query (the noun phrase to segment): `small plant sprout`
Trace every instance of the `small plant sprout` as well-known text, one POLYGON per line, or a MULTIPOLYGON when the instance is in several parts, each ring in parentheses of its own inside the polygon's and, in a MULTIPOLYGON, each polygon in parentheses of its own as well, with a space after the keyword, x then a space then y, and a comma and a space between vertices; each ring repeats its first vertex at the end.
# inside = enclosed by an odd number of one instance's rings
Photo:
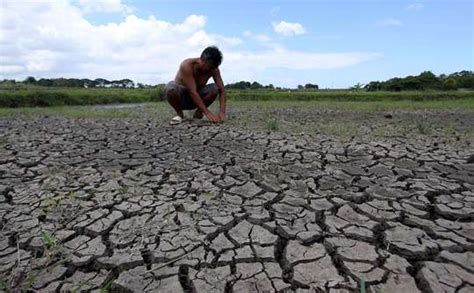
POLYGON ((275 117, 270 117, 266 122, 266 128, 270 130, 275 131, 279 130, 280 126, 278 119, 275 117))

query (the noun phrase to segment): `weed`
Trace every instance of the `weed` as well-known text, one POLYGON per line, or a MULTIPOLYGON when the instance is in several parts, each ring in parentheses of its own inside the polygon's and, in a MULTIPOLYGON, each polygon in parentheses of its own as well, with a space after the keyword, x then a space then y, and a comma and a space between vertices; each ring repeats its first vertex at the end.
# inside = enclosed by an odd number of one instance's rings
POLYGON ((272 117, 266 120, 266 127, 268 130, 277 131, 280 129, 280 125, 279 121, 276 117, 272 117))
POLYGON ((50 195, 48 196, 42 200, 41 204, 43 208, 42 207, 42 211, 45 215, 47 214, 54 209, 59 205, 59 201, 54 198, 54 195, 50 195))
POLYGON ((419 133, 423 135, 426 135, 430 133, 431 132, 431 128, 429 124, 423 120, 420 120, 416 121, 415 125, 418 132, 419 133))
POLYGON ((109 280, 100 287, 100 293, 106 293, 110 292, 110 289, 113 282, 113 279, 111 279, 109 280))
POLYGON ((57 238, 53 235, 46 231, 43 231, 41 234, 41 238, 43 241, 45 245, 45 248, 50 251, 56 248, 58 243, 58 242, 57 238))

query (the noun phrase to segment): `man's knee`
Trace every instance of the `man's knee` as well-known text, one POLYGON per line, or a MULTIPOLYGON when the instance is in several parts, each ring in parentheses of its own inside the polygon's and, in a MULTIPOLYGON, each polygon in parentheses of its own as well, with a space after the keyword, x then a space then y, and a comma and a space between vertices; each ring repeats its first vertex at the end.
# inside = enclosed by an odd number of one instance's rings
POLYGON ((217 98, 219 92, 217 86, 214 84, 211 85, 210 84, 206 91, 206 93, 203 97, 203 100, 204 98, 206 102, 211 103, 217 98))
POLYGON ((209 93, 210 91, 210 93, 214 98, 217 97, 217 96, 219 92, 217 86, 214 84, 212 84, 209 93))
POLYGON ((164 93, 165 98, 169 101, 176 100, 178 97, 178 93, 176 89, 172 88, 165 88, 164 93))

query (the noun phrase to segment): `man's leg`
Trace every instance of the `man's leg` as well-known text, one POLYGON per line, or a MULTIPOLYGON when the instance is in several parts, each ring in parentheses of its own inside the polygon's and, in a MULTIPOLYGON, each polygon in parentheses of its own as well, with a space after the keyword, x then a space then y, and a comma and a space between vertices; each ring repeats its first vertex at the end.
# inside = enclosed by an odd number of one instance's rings
POLYGON ((173 108, 176 112, 179 117, 183 118, 183 111, 181 103, 181 101, 179 93, 177 89, 169 85, 168 84, 165 90, 165 95, 169 103, 173 108))
MULTIPOLYGON (((202 91, 200 91, 201 98, 203 99, 204 104, 208 107, 215 101, 218 95, 218 90, 216 85, 214 84, 210 84, 205 87, 202 91)), ((201 119, 203 116, 202 110, 198 109, 194 112, 193 118, 197 119, 201 119)))

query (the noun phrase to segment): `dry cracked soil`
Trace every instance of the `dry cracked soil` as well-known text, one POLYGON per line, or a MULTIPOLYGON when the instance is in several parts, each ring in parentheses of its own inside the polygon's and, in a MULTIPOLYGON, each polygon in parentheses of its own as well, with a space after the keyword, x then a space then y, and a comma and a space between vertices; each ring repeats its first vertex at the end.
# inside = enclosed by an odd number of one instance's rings
POLYGON ((436 141, 428 137, 404 137, 369 139, 357 137, 343 141, 336 137, 250 130, 224 124, 218 125, 193 121, 174 126, 130 119, 91 119, 42 116, 28 119, 0 118, 0 276, 5 290, 17 291, 24 289, 39 292, 111 291, 116 292, 464 292, 474 292, 474 153, 472 144, 456 145, 436 141))

